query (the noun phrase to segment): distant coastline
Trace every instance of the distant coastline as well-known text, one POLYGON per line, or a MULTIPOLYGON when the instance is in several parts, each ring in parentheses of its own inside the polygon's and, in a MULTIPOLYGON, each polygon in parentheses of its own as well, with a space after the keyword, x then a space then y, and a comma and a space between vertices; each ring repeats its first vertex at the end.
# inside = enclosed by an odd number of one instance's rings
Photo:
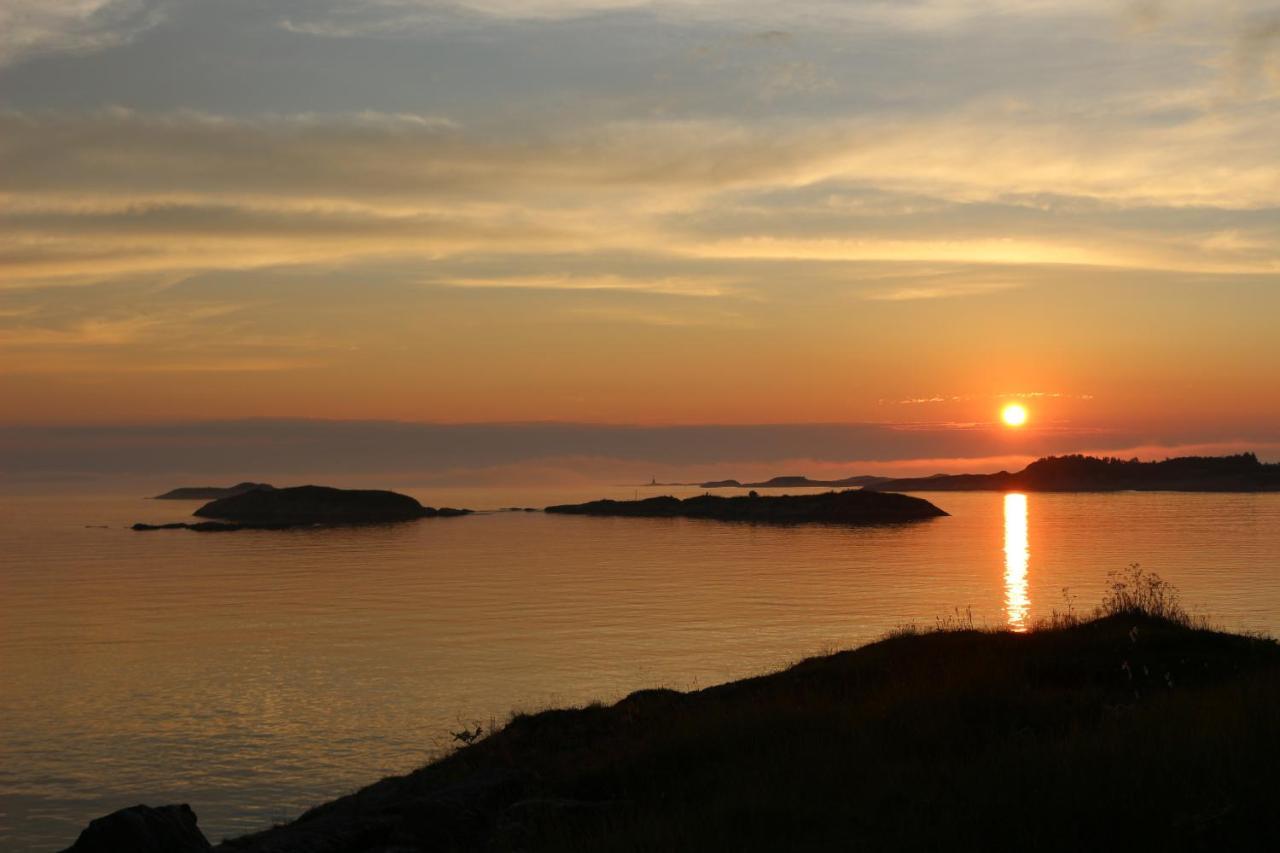
POLYGON ((159 495, 154 496, 154 500, 199 500, 208 501, 235 496, 252 491, 272 491, 276 488, 270 484, 245 481, 229 487, 203 486, 195 487, 178 487, 159 495))
POLYGON ((887 492, 942 491, 1165 491, 1256 492, 1280 490, 1280 464, 1263 463, 1252 453, 1218 457, 1182 457, 1156 461, 1127 460, 1076 455, 1043 458, 1014 473, 1005 471, 989 474, 936 475, 928 477, 893 479, 864 487, 871 490, 887 492))
POLYGON ((697 485, 703 488, 711 489, 722 488, 746 488, 763 489, 786 488, 850 488, 865 487, 888 481, 894 478, 868 475, 862 475, 830 480, 817 480, 801 475, 775 476, 768 480, 756 482, 741 482, 735 479, 703 482, 697 485))

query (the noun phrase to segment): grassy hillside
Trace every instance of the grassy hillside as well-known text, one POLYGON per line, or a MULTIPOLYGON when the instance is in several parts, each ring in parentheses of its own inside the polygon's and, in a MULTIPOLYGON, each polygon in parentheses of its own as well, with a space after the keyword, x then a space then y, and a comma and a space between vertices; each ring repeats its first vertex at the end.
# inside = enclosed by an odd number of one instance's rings
POLYGON ((314 810, 292 824, 226 844, 224 849, 265 851, 594 850, 1180 850, 1273 850, 1280 841, 1280 813, 1275 799, 1280 761, 1280 648, 1272 641, 1194 628, 1159 581, 1140 574, 1119 581, 1094 619, 1064 618, 1025 635, 973 630, 906 632, 862 648, 805 661, 783 672, 694 692, 644 691, 613 705, 517 716, 504 728, 409 776, 387 780, 314 810))

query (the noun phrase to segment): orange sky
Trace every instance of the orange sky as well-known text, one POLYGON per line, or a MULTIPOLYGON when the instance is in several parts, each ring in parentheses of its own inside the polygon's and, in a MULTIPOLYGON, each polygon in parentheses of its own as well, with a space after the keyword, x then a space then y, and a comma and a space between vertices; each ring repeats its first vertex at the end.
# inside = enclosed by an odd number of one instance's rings
POLYGON ((32 7, 16 0, 21 27, 0 28, 0 425, 153 423, 255 417, 470 422, 550 421, 629 424, 846 423, 956 425, 993 423, 1002 400, 1022 399, 1033 412, 1028 430, 1168 445, 1262 442, 1280 421, 1280 160, 1280 41, 1268 34, 1265 4, 1234 0, 1212 14, 1194 4, 1115 4, 1103 2, 846 4, 801 0, 789 16, 732 0, 461 2, 444 12, 427 3, 282 3, 271 10, 158 3, 156 18, 124 15, 118 0, 32 7), (203 73, 165 60, 176 52, 202 58, 203 73))

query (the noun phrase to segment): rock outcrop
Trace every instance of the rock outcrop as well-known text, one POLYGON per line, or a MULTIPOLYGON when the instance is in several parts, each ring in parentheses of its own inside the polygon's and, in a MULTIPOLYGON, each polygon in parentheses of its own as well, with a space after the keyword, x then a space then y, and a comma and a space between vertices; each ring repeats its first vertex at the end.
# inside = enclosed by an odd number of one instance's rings
POLYGON ((186 804, 155 807, 138 805, 122 809, 92 821, 80 834, 75 843, 62 853, 205 853, 213 848, 198 827, 196 813, 186 804))

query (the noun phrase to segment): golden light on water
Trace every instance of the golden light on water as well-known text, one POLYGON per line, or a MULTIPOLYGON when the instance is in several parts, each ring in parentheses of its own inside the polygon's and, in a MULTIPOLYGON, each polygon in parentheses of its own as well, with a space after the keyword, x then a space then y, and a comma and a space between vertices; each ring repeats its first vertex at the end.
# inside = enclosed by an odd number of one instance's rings
POLYGON ((1001 412, 1001 417, 1004 423, 1011 427, 1019 427, 1025 424, 1028 418, 1028 412, 1026 408, 1019 404, 1009 404, 1004 407, 1001 412))
POLYGON ((1015 631, 1026 631, 1030 607, 1027 578, 1029 561, 1028 514, 1027 495, 1018 493, 1005 494, 1004 502, 1005 606, 1008 624, 1015 631))

